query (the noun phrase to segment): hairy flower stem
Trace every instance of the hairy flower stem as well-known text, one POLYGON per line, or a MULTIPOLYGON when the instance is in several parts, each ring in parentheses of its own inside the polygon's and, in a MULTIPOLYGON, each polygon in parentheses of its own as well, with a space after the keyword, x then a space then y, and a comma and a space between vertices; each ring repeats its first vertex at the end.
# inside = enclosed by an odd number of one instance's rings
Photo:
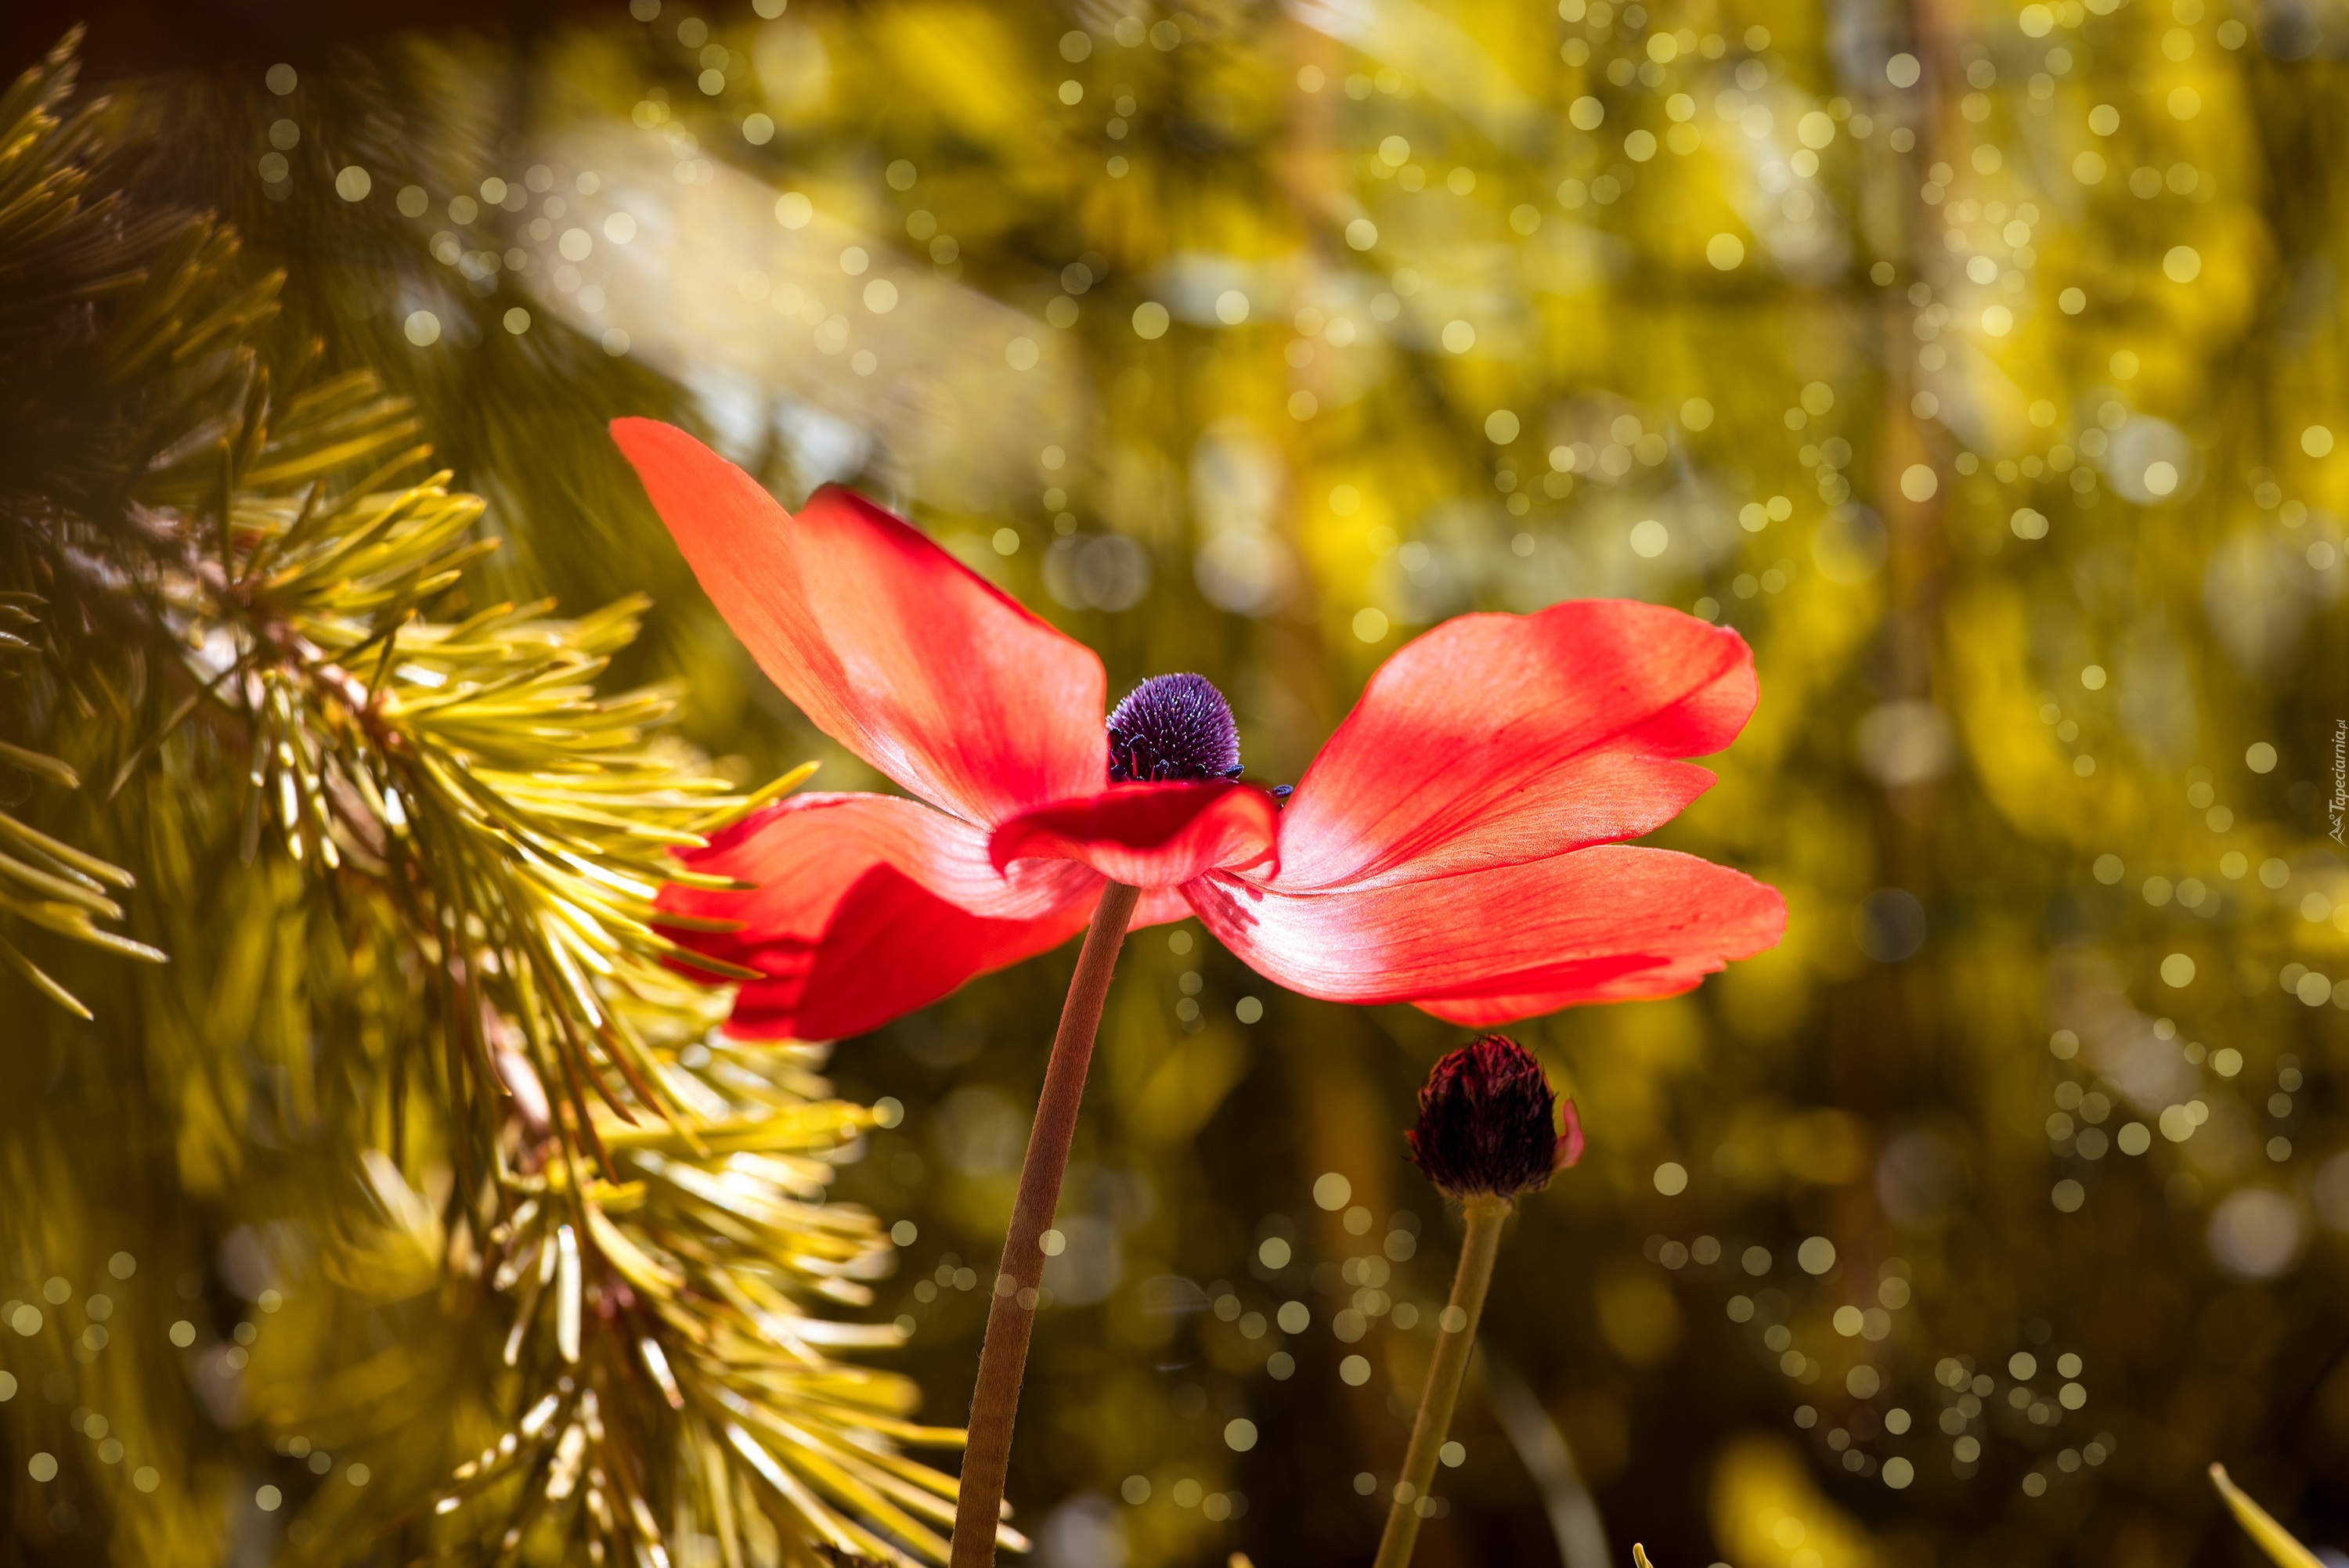
POLYGON ((1041 1238, 1055 1214, 1096 1033, 1120 947, 1140 896, 1138 888, 1111 882, 1102 893, 1087 932, 1060 1022, 1023 1164, 981 1351, 959 1490, 951 1553, 951 1568, 988 1568, 993 1562, 1014 1424, 1043 1266, 1041 1238))
POLYGON ((1402 1470, 1373 1568, 1405 1568, 1410 1562, 1442 1445, 1446 1438, 1488 1289, 1504 1223, 1513 1205, 1510 1198, 1480 1193, 1464 1199, 1466 1231, 1448 1304, 1440 1321, 1440 1337, 1414 1421, 1402 1470))

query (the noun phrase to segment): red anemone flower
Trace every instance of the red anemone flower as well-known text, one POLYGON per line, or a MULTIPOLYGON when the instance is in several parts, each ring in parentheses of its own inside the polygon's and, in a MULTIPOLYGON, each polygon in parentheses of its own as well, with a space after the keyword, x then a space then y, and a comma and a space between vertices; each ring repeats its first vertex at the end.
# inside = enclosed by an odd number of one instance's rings
POLYGON ((1408 644, 1384 664, 1286 800, 1241 779, 1229 707, 1200 676, 1155 676, 1122 703, 1104 734, 1105 673, 1100 659, 970 572, 913 527, 848 490, 825 487, 793 516, 740 470, 673 427, 624 418, 612 430, 704 588, 764 670, 817 727, 893 779, 911 796, 803 792, 761 810, 686 858, 693 869, 755 885, 749 892, 666 888, 664 910, 740 924, 731 933, 678 930, 680 942, 765 976, 742 985, 729 1027, 742 1037, 832 1038, 870 1029, 941 997, 969 978, 1057 946, 1083 927, 1109 878, 1142 888, 1135 926, 1195 915, 1227 947, 1272 982, 1312 996, 1357 1004, 1411 1002, 1443 1018, 1481 1027, 1578 1003, 1667 996, 1780 939, 1785 912, 1775 890, 1700 857, 1620 843, 1665 823, 1713 780, 1684 758, 1720 751, 1737 735, 1757 697, 1750 650, 1737 634, 1661 607, 1625 601, 1568 602, 1531 615, 1463 614, 1408 644))

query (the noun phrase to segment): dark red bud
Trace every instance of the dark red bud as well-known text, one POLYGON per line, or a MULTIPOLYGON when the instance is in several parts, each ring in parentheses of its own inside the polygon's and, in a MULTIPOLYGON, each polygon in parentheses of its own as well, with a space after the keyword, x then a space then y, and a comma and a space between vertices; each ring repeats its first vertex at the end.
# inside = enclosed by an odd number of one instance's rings
POLYGON ((1416 1128, 1406 1135, 1414 1162, 1440 1189, 1454 1197, 1490 1194, 1506 1197, 1545 1187, 1554 1172, 1575 1163, 1583 1152, 1583 1137, 1572 1101, 1564 1102, 1561 1130, 1557 1099, 1537 1060, 1515 1041, 1495 1034, 1451 1052, 1436 1063, 1420 1094, 1420 1115, 1416 1128))

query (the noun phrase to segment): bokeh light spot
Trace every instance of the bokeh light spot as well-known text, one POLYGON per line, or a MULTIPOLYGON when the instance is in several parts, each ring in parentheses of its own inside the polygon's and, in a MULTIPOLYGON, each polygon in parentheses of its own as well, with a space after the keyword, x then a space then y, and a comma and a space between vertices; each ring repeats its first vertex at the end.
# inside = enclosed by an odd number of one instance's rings
POLYGON ((1923 946, 1927 933, 1927 916, 1920 901, 1904 889, 1889 887, 1877 890, 1860 901, 1854 914, 1854 937, 1867 955, 1883 963, 1899 963, 1912 956, 1923 946))
POLYGON ((2289 1271, 2298 1262, 2307 1239, 2307 1219, 2298 1201, 2282 1191, 2261 1185, 2246 1185, 2229 1193, 2214 1207, 2205 1234, 2210 1258, 2223 1272, 2243 1280, 2271 1280, 2289 1271))

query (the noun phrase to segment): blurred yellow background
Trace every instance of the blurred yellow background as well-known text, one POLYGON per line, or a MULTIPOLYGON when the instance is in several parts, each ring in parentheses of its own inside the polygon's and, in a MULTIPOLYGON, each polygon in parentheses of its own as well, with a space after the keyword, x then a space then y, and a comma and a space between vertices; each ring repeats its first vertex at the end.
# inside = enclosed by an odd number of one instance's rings
MULTIPOLYGON (((688 737, 741 783, 818 757, 822 789, 880 782, 793 715, 713 616, 599 431, 617 413, 678 418, 794 501, 827 480, 864 488, 1104 655, 1115 695, 1150 673, 1197 669, 1232 696, 1252 776, 1294 779, 1382 656, 1447 614, 1630 594, 1738 627, 1758 653, 1762 706, 1707 796, 1661 837, 1780 886, 1792 913, 1785 945, 1674 1001, 1571 1012, 1519 1030, 1579 1105, 1590 1153, 1515 1222, 1421 1561, 1599 1568, 1641 1540, 1662 1568, 2241 1560, 2201 1470, 2214 1458, 2315 1545, 2349 1537, 2349 1152, 2331 1073, 2349 1057, 2349 864, 2342 850, 2349 414, 2341 387, 2344 13, 2312 0, 2061 0, 2060 4, 1202 2, 615 4, 562 26, 435 29, 291 62, 128 83, 126 113, 196 126, 146 179, 225 211, 288 275, 289 312, 419 400, 428 437, 489 507, 496 592, 555 592, 570 613, 642 589, 657 606, 619 674, 686 682, 688 737)), ((1407 1009, 1347 1010, 1273 991, 1189 923, 1136 938, 1112 996, 1029 1378, 1009 1493, 1046 1568, 1365 1561, 1393 1480, 1454 1249, 1452 1216, 1402 1155, 1415 1084, 1458 1032, 1407 1009)), ((904 1322, 928 1422, 960 1421, 1019 1150, 1072 947, 836 1051, 841 1091, 903 1109, 839 1186, 901 1237, 874 1315, 904 1322)))

